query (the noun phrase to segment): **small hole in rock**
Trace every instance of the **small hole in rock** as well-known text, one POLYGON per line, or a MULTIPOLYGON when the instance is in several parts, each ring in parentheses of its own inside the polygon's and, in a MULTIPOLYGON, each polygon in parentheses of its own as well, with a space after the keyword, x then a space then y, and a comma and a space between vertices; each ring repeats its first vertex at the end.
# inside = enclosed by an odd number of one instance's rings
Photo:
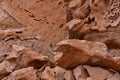
POLYGON ((20 34, 23 32, 20 31, 15 33, 20 34))
POLYGON ((61 3, 63 2, 59 2, 59 5, 63 4, 61 3))
POLYGON ((95 4, 96 7, 99 5, 95 4))
POLYGON ((48 24, 49 24, 49 22, 45 22, 48 24))
POLYGON ((63 24, 62 24, 58 27, 61 28, 63 27, 63 24))
POLYGON ((52 23, 53 26, 55 23, 52 23))

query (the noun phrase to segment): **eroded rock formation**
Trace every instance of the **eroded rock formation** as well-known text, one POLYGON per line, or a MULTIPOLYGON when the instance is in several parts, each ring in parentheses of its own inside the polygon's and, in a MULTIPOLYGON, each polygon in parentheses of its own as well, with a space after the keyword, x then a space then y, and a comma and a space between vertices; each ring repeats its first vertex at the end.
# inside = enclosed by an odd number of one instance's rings
POLYGON ((120 0, 0 0, 0 80, 120 80, 120 40, 120 0))

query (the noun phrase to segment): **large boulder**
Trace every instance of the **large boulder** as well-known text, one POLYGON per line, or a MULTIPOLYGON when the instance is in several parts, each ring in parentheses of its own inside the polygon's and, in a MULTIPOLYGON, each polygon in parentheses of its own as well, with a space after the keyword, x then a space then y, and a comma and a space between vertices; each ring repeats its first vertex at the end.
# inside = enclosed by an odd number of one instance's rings
POLYGON ((97 66, 105 67, 107 68, 111 68, 118 71, 120 70, 120 62, 119 64, 120 57, 114 57, 110 56, 108 50, 107 52, 107 47, 104 43, 96 42, 88 41, 84 40, 70 39, 72 40, 67 40, 59 42, 56 47, 55 50, 55 51, 60 52, 62 53, 60 54, 64 54, 58 58, 58 55, 57 58, 57 64, 62 67, 66 69, 72 69, 78 65, 81 64, 87 64, 97 66))

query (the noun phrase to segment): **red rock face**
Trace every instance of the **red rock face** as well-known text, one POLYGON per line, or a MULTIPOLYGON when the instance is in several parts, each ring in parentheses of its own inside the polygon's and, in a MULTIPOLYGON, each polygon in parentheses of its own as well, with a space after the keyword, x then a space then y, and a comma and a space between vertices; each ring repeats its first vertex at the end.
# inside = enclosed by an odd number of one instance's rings
MULTIPOLYGON (((34 39, 33 40, 35 41, 32 41, 30 42, 35 44, 31 44, 27 42, 24 42, 31 46, 28 47, 30 47, 34 46, 35 48, 33 49, 39 51, 48 52, 48 48, 50 44, 54 45, 61 40, 65 39, 67 35, 66 27, 64 26, 66 22, 66 11, 65 2, 62 0, 55 0, 51 1, 51 0, 44 1, 34 0, 35 1, 23 0, 19 1, 15 0, 14 1, 8 0, 4 0, 2 3, 2 8, 11 16, 19 23, 20 23, 25 30, 25 32, 20 35, 22 35, 21 39, 23 40, 27 38, 31 38, 26 40, 34 39), (38 39, 40 40, 36 40, 36 39, 40 38, 38 39), (40 50, 39 49, 40 47, 40 50)), ((24 46, 24 43, 23 44, 24 46)))
POLYGON ((67 10, 70 10, 73 17, 73 20, 68 23, 71 23, 72 25, 73 26, 69 25, 68 26, 70 30, 74 35, 74 36, 72 36, 72 33, 70 37, 76 37, 75 35, 80 35, 76 38, 80 38, 78 37, 81 36, 91 33, 90 32, 98 31, 99 32, 104 31, 109 27, 111 26, 112 27, 118 26, 120 21, 119 16, 120 16, 119 9, 120 11, 119 4, 119 0, 73 0, 69 2, 69 9, 67 10), (78 23, 73 23, 74 21, 74 19, 82 20, 78 23))
POLYGON ((120 73, 119 75, 120 69, 120 36, 119 38, 120 32, 120 0, 0 0, 0 80, 120 80, 120 73))

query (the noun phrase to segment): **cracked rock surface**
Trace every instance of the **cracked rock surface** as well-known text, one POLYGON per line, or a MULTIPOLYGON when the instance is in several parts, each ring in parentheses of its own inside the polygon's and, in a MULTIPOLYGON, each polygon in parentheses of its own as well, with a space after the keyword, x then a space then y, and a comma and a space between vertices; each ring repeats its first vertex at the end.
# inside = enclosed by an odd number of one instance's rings
POLYGON ((0 80, 120 80, 120 0, 0 0, 0 80))

